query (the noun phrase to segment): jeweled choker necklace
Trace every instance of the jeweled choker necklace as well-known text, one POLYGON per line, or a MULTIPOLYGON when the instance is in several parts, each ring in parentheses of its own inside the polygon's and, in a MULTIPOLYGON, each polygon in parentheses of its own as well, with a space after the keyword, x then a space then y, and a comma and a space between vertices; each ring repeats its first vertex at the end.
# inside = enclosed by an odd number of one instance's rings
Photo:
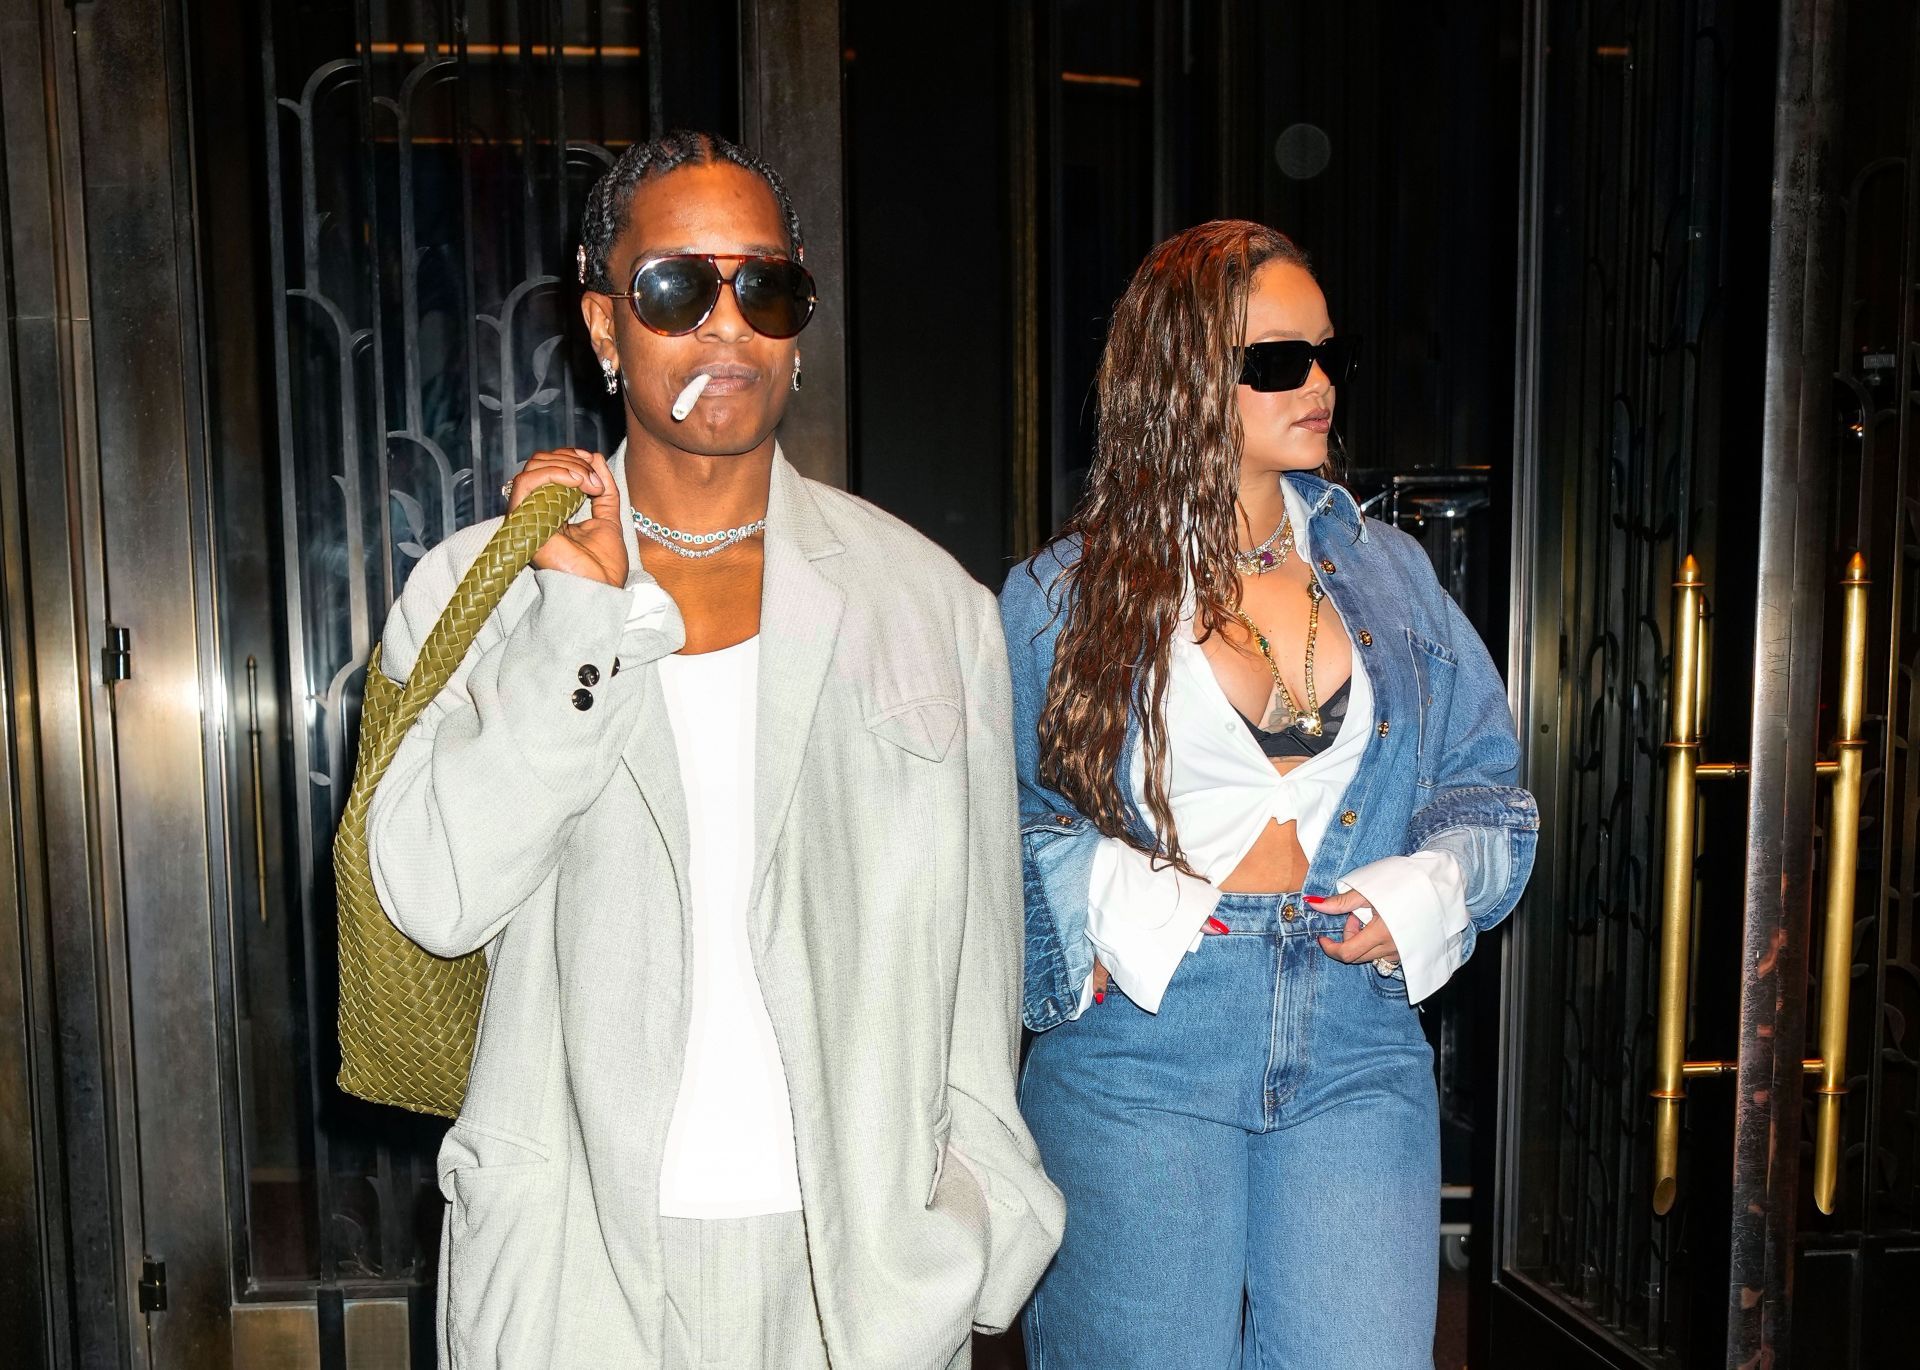
POLYGON ((1242 575, 1256 576, 1263 575, 1283 564, 1294 551, 1294 534, 1289 515, 1283 515, 1281 522, 1264 542, 1253 548, 1237 552, 1235 559, 1236 570, 1242 575))
POLYGON ((731 528, 705 533, 691 533, 669 528, 636 509, 630 513, 637 532, 685 559, 702 559, 713 556, 764 532, 767 522, 765 515, 750 523, 731 528))

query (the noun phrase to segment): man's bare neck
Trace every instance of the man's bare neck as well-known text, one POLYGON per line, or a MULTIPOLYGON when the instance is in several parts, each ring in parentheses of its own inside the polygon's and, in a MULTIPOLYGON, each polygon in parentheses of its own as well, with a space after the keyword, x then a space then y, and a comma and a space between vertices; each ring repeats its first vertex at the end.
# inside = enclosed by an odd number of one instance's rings
POLYGON ((668 527, 689 532, 707 532, 752 522, 766 513, 775 448, 772 436, 750 452, 735 456, 706 456, 666 447, 649 436, 630 434, 625 459, 625 476, 632 508, 668 527))

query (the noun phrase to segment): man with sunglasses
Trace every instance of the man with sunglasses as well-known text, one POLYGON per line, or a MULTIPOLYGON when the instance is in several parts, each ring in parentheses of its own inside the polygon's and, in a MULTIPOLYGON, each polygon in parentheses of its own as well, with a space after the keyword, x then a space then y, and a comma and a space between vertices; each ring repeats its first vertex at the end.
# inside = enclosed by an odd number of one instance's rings
MULTIPOLYGON (((715 136, 679 134, 625 152, 590 195, 579 262, 588 335, 626 423, 620 452, 538 452, 507 488, 510 505, 551 482, 583 491, 586 511, 541 551, 398 755, 374 799, 368 837, 384 903, 403 932, 440 955, 488 948, 492 973, 466 1102, 443 1147, 442 1357, 466 1370, 582 1366, 939 1367, 968 1364, 969 1329, 1008 1327, 1057 1246, 1064 1213, 1014 1101, 1023 923, 1008 668, 994 599, 926 539, 858 499, 799 477, 774 434, 802 372, 798 339, 815 306, 797 218, 776 173, 715 136)), ((401 676, 491 526, 451 536, 414 571, 386 631, 383 660, 401 676)))

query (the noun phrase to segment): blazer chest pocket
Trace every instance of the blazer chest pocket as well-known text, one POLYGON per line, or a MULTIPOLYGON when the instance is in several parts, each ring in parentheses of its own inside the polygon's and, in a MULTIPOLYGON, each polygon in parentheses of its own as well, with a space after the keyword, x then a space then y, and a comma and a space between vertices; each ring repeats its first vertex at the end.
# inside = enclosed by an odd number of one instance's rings
POLYGON ((1407 635, 1418 697, 1419 724, 1415 778, 1420 786, 1432 788, 1442 784, 1457 663, 1451 649, 1407 629, 1407 635))
POLYGON ((870 733, 912 755, 937 763, 945 759, 959 731, 961 712, 958 700, 946 695, 927 695, 877 709, 866 718, 866 725, 870 733))

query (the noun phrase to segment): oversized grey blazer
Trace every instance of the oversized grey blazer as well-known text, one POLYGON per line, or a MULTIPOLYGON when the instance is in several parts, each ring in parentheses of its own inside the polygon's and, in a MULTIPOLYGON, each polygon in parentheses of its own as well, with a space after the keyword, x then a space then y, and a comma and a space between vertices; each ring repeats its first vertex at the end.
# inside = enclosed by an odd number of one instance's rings
MULTIPOLYGON (((1058 1245, 1065 1213, 1015 1105, 1023 920, 1008 665, 994 598, 929 541, 862 500, 802 478, 782 457, 775 460, 766 534, 755 781, 749 939, 790 1088, 802 1200, 817 1303, 832 1365, 850 1370, 907 1370, 968 1364, 968 1329, 1009 1326, 1058 1245)), ((487 948, 492 970, 467 1098, 442 1147, 441 1361, 460 1370, 638 1367, 661 1364, 664 1308, 657 1184, 690 1018, 688 831, 673 739, 653 662, 684 643, 677 610, 629 625, 630 592, 564 573, 525 572, 454 678, 405 739, 372 804, 368 837, 381 902, 406 935, 443 956, 487 948)), ((402 679, 455 583, 495 526, 483 523, 446 539, 416 566, 384 634, 383 667, 402 679)), ((630 566, 639 567, 617 456, 630 566)))

